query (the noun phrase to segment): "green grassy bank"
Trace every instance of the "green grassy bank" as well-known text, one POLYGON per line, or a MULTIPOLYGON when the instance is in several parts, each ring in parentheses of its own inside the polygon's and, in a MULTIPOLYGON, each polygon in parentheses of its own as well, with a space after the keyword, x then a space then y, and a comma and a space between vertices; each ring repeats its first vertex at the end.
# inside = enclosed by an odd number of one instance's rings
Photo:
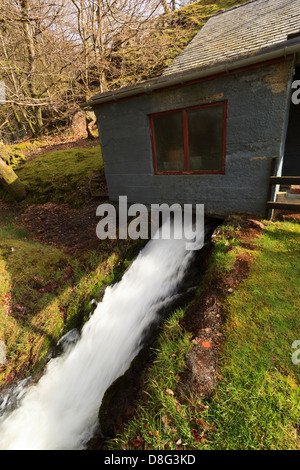
POLYGON ((145 388, 137 407, 136 417, 127 424, 124 431, 106 443, 108 449, 187 450, 219 450, 300 449, 299 434, 300 402, 299 384, 300 380, 300 363, 293 363, 293 342, 300 339, 299 261, 300 237, 300 225, 287 222, 272 222, 267 224, 262 234, 253 240, 253 245, 249 247, 241 241, 239 227, 225 226, 216 238, 207 274, 197 294, 200 299, 206 282, 214 277, 227 276, 234 267, 235 259, 242 254, 251 260, 249 274, 222 303, 226 318, 222 332, 222 342, 217 370, 218 384, 212 398, 194 395, 184 397, 177 392, 181 374, 185 371, 185 357, 192 345, 192 337, 181 326, 185 310, 176 311, 165 325, 155 349, 156 359, 145 375, 145 388))

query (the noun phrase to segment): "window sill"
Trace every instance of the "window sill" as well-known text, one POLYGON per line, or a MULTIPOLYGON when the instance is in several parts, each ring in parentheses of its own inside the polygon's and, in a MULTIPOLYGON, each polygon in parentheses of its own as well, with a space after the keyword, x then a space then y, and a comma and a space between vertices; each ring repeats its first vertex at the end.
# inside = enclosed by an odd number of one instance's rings
POLYGON ((217 170, 215 171, 162 171, 164 172, 158 171, 154 172, 155 175, 217 175, 215 174, 221 175, 225 175, 225 170, 217 170))

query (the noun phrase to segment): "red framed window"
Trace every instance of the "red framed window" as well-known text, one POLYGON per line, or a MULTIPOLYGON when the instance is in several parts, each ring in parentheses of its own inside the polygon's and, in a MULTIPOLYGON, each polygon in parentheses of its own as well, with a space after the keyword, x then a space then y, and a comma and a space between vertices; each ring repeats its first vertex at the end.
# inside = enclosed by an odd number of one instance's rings
POLYGON ((149 119, 151 134, 154 170, 155 174, 225 174, 226 142, 226 133, 227 101, 213 103, 194 107, 173 110, 149 115, 149 119))

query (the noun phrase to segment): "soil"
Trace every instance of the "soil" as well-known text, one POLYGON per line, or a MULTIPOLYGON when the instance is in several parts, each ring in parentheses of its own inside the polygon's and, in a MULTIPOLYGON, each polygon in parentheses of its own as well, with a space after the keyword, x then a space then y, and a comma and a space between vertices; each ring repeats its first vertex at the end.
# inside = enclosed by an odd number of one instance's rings
MULTIPOLYGON (((31 234, 32 238, 42 243, 55 246, 67 253, 99 247, 100 240, 96 237, 96 226, 99 221, 99 217, 96 217, 96 209, 100 201, 93 202, 79 209, 72 208, 65 204, 60 205, 49 202, 45 204, 38 204, 30 206, 18 207, 0 200, 0 214, 5 215, 14 216, 17 222, 31 234)), ((101 199, 101 203, 105 200, 101 199)))
MULTIPOLYGON (((232 294, 241 281, 247 277, 249 272, 252 261, 251 256, 247 252, 239 254, 232 269, 223 276, 212 277, 207 283, 201 294, 196 297, 187 310, 182 322, 182 326, 192 334, 192 341, 193 345, 186 358, 186 371, 182 374, 178 388, 178 392, 186 395, 191 391, 197 395, 211 396, 216 386, 217 376, 217 367, 219 355, 219 350, 222 343, 222 326, 225 320, 224 301, 227 296, 232 294)), ((259 221, 247 218, 225 220, 224 225, 228 224, 232 225, 236 224, 242 226, 242 231, 234 233, 246 250, 255 250, 253 240, 260 235, 265 226, 259 221)))
POLYGON ((75 148, 90 148, 99 145, 99 141, 97 138, 93 139, 87 139, 83 137, 58 137, 56 138, 52 138, 47 141, 47 145, 37 149, 26 150, 25 149, 23 153, 28 157, 26 161, 28 162, 39 156, 50 152, 63 150, 67 150, 75 148))
POLYGON ((97 247, 100 242, 96 235, 96 226, 100 219, 96 217, 96 209, 99 203, 92 202, 80 209, 70 208, 67 204, 59 205, 49 202, 45 204, 30 206, 26 207, 19 216, 19 220, 23 226, 33 234, 33 237, 43 243, 53 245, 61 249, 66 252, 73 252, 97 247))
POLYGON ((291 222, 300 223, 300 213, 297 213, 289 211, 278 211, 275 216, 276 220, 283 221, 287 221, 291 222))

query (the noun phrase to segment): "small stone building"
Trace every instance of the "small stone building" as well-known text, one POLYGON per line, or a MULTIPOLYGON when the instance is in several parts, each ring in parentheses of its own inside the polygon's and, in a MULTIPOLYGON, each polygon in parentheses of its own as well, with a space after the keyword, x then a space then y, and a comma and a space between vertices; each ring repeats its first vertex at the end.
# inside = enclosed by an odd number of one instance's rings
POLYGON ((265 216, 267 200, 275 200, 276 192, 270 193, 269 179, 271 175, 281 175, 283 166, 293 175, 299 162, 300 134, 292 131, 300 113, 291 113, 293 85, 300 63, 300 0, 254 0, 212 16, 186 48, 161 76, 132 86, 96 95, 85 105, 92 107, 96 115, 110 199, 117 202, 120 196, 127 196, 129 203, 204 204, 206 215, 225 216, 234 212, 244 212, 265 216), (289 160, 284 166, 286 152, 289 160))

